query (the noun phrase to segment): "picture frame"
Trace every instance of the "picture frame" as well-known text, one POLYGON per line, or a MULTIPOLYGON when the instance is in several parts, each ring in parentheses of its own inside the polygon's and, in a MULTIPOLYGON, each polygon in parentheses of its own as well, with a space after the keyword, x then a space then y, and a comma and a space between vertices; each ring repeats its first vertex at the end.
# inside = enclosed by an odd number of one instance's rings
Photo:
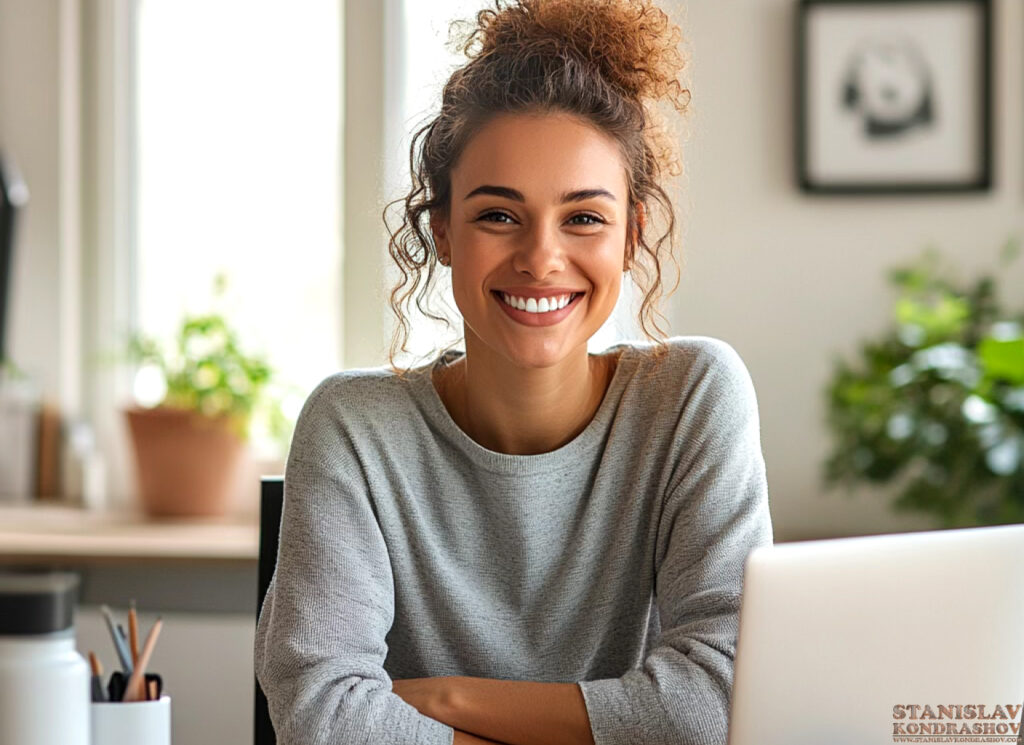
POLYGON ((797 181, 802 192, 825 194, 908 194, 988 191, 992 187, 993 31, 993 0, 801 0, 797 8, 795 74, 795 145, 797 181))

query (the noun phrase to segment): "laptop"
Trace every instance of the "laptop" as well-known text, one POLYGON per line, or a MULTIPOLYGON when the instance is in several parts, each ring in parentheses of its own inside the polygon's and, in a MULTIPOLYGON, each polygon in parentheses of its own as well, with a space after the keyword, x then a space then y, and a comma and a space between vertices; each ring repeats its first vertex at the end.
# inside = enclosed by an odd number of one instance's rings
POLYGON ((727 745, 890 745, 901 742, 1017 742, 1024 704, 1024 524, 784 543, 757 547, 746 558, 727 745))

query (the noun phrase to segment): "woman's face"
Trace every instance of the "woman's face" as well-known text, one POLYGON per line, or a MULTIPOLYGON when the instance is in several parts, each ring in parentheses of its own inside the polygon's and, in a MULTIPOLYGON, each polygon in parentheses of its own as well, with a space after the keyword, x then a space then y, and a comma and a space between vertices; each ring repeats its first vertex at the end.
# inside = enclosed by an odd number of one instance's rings
POLYGON ((615 141, 577 118, 566 114, 503 114, 489 121, 468 143, 452 172, 450 219, 445 223, 431 222, 439 254, 450 257, 454 298, 464 320, 467 346, 486 347, 520 367, 547 367, 582 349, 610 315, 619 295, 626 251, 627 227, 627 182, 623 161, 615 141))

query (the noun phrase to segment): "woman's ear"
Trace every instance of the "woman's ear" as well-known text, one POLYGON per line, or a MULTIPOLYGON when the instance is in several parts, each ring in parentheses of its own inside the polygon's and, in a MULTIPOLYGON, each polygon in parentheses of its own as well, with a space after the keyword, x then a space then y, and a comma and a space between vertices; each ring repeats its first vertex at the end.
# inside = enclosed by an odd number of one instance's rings
POLYGON ((646 224, 646 215, 645 208, 642 202, 637 202, 635 206, 636 210, 636 224, 631 230, 630 241, 627 250, 623 270, 624 272, 629 271, 631 265, 635 257, 636 249, 639 244, 639 237, 646 224))
POLYGON ((446 221, 439 214, 432 214, 430 218, 430 227, 439 261, 443 264, 450 264, 450 250, 447 233, 447 228, 446 221))

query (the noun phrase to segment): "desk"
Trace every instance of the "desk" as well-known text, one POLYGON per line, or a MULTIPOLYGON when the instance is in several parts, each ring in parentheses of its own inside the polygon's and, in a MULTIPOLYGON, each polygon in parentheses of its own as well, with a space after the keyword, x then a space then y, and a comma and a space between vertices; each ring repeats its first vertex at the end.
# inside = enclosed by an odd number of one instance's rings
POLYGON ((25 566, 68 569, 81 574, 80 601, 86 604, 119 604, 135 597, 141 606, 154 610, 255 614, 259 528, 254 516, 153 520, 140 513, 125 511, 93 512, 77 508, 40 503, 25 505, 0 505, 0 566, 25 566))
POLYGON ((153 520, 134 512, 94 512, 46 503, 0 505, 0 568, 44 567, 74 570, 81 579, 75 618, 78 651, 95 650, 109 669, 114 660, 109 635, 98 606, 107 603, 122 617, 131 599, 136 601, 148 629, 157 614, 164 616, 164 628, 151 666, 162 673, 172 699, 172 727, 176 745, 200 745, 213 742, 252 743, 253 671, 252 665, 257 589, 258 526, 255 515, 220 518, 153 520))
POLYGON ((28 505, 0 505, 0 563, 11 564, 66 562, 84 563, 193 562, 214 563, 255 562, 258 555, 258 525, 255 516, 155 520, 138 513, 126 511, 93 512, 77 508, 40 503, 28 505))

